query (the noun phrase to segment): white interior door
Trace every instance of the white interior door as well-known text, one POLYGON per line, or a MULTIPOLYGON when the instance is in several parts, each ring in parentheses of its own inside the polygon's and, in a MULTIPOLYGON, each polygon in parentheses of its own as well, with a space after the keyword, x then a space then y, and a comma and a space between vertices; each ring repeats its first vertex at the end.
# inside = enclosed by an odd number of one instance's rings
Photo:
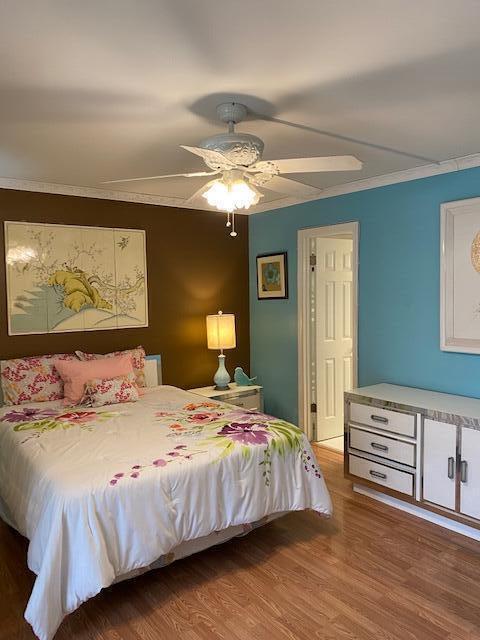
POLYGON ((460 503, 460 509, 461 513, 480 520, 480 466, 478 462, 480 459, 480 431, 467 428, 462 428, 461 461, 460 478, 461 482, 460 503))
POLYGON ((316 296, 316 368, 317 440, 323 440, 343 435, 343 392, 352 388, 353 372, 353 323, 352 290, 353 273, 352 269, 353 239, 318 237, 316 241, 316 296))
POLYGON ((451 510, 455 510, 456 484, 456 439, 457 429, 455 425, 425 419, 424 423, 423 446, 423 499, 451 510))

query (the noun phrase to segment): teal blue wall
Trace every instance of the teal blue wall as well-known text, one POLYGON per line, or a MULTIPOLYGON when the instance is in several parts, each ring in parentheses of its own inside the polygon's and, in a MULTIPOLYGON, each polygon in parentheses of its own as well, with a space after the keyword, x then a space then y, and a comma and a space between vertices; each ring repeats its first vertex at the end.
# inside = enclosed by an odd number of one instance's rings
MULTIPOLYGON (((439 278, 440 206, 442 202, 480 196, 480 168, 467 170, 316 201, 251 216, 249 223, 250 248, 251 372, 265 388, 266 411, 295 422, 298 414, 297 377, 297 229, 357 220, 360 224, 359 305, 359 385, 375 384, 382 381, 458 394, 480 397, 480 356, 443 352, 439 349, 439 278), (256 254, 288 251, 289 300, 258 300, 256 296, 256 254)), ((477 295, 480 302, 480 281, 477 295)))

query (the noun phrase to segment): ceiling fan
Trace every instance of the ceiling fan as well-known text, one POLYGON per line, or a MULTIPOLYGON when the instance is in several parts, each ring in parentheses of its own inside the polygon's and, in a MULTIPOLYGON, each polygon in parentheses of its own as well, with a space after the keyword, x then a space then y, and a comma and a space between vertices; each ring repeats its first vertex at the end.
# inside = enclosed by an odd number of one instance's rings
POLYGON ((230 235, 236 237, 234 212, 257 204, 263 195, 258 188, 263 188, 279 193, 299 198, 311 198, 321 190, 284 176, 280 174, 311 173, 333 171, 346 171, 361 170, 362 162, 352 155, 282 159, 261 161, 264 148, 264 142, 256 136, 246 133, 236 133, 233 127, 247 117, 247 107, 239 103, 229 102, 218 105, 217 114, 220 120, 228 124, 228 133, 219 134, 202 141, 198 147, 179 145, 184 149, 201 157, 210 170, 187 173, 173 174, 106 181, 102 184, 108 184, 178 177, 209 177, 221 174, 221 177, 209 181, 185 201, 187 205, 205 205, 205 199, 209 205, 227 213, 227 227, 232 227, 230 235))

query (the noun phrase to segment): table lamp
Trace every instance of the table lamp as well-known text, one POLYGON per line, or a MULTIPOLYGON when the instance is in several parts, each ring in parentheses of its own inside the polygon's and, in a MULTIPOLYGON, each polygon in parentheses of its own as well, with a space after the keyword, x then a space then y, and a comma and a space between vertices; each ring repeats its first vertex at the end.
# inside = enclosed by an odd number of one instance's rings
POLYGON ((225 390, 229 389, 229 383, 231 379, 225 367, 225 356, 222 351, 225 349, 232 349, 236 347, 235 323, 235 318, 234 314, 224 314, 220 310, 218 314, 206 316, 207 338, 208 348, 213 349, 220 350, 219 358, 219 365, 214 377, 215 390, 225 390))

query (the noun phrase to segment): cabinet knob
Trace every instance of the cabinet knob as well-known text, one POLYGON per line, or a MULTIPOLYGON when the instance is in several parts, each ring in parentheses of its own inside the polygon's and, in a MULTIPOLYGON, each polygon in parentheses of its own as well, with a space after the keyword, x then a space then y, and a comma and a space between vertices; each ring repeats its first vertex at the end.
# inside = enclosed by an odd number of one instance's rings
POLYGON ((378 450, 386 452, 388 452, 388 446, 379 443, 373 442, 371 442, 371 447, 378 450))
POLYGON ((374 477, 385 480, 387 479, 387 475, 384 473, 379 472, 374 470, 370 470, 369 473, 374 477))
POLYGON ((455 471, 455 462, 454 457, 449 457, 448 460, 448 467, 447 474, 449 479, 454 479, 455 471))

